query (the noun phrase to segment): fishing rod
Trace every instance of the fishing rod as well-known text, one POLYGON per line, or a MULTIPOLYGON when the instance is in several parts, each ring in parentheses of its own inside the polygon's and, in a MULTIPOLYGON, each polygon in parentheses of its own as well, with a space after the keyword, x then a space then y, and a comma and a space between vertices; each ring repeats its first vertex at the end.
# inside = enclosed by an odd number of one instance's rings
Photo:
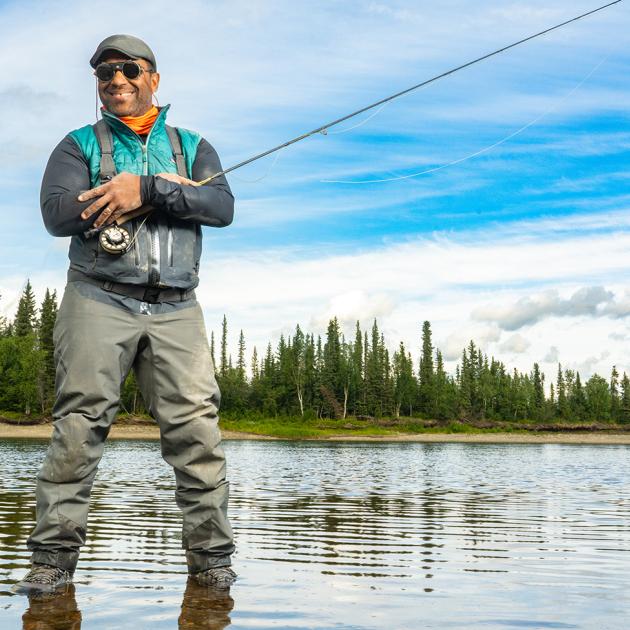
MULTIPOLYGON (((401 97, 409 93, 506 51, 515 47, 594 14, 621 2, 623 0, 615 0, 606 4, 531 35, 446 71, 412 86, 318 127, 312 130, 218 172, 194 184, 200 186, 207 184, 215 179, 318 133, 326 134, 328 129, 367 111, 401 97)), ((116 231, 111 234, 118 244, 126 231, 120 225, 138 216, 151 212, 153 208, 145 206, 121 216, 115 223, 115 225, 104 228, 99 239, 103 247, 111 253, 124 253, 132 243, 127 237, 128 246, 119 250, 109 250, 105 246, 109 236, 105 233, 109 229, 116 231)))
POLYGON ((378 106, 386 103, 443 78, 517 46, 538 37, 560 28, 568 24, 584 18, 622 1, 616 0, 607 4, 534 34, 463 64, 399 92, 380 100, 295 138, 219 172, 197 183, 199 185, 205 185, 217 177, 228 173, 259 159, 318 133, 321 133, 338 124, 378 106))

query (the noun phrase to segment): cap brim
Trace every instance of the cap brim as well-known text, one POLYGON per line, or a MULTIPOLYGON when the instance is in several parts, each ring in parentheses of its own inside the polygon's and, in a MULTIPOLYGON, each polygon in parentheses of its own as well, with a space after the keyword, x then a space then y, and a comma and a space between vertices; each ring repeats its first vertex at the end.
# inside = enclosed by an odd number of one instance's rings
POLYGON ((117 52, 122 54, 134 60, 143 58, 132 54, 125 50, 121 48, 113 47, 110 46, 100 51, 97 51, 90 60, 90 65, 95 69, 99 62, 106 53, 111 52, 117 52))

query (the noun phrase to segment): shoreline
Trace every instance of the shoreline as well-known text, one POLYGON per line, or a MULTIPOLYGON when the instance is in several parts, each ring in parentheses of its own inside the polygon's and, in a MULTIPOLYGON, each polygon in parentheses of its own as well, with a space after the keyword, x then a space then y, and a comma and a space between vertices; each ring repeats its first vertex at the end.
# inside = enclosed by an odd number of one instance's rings
MULTIPOLYGON (((343 434, 310 438, 286 438, 220 429, 224 440, 268 440, 313 441, 380 442, 443 442, 492 443, 535 443, 598 444, 630 444, 630 433, 609 433, 577 432, 568 434, 548 433, 424 433, 400 433, 388 435, 361 435, 343 434)), ((52 424, 32 425, 15 425, 0 423, 0 439, 49 439, 52 432, 52 424)), ((148 440, 159 440, 159 429, 155 426, 114 425, 109 435, 109 439, 148 440)))

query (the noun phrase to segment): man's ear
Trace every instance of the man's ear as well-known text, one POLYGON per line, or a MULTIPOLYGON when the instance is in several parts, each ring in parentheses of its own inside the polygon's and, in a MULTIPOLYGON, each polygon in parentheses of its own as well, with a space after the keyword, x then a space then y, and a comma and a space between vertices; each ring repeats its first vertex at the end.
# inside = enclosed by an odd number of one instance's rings
POLYGON ((158 88, 160 79, 160 77, 159 73, 155 72, 151 74, 151 86, 152 92, 156 92, 158 88))

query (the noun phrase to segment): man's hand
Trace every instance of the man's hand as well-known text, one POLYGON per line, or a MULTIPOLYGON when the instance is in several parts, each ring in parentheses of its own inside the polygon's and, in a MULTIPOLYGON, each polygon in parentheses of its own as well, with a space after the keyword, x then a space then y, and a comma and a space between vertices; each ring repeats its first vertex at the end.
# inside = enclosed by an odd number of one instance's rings
POLYGON ((125 214, 142 206, 140 191, 140 176, 129 173, 120 173, 106 183, 81 194, 78 198, 79 201, 86 201, 94 198, 98 199, 82 212, 81 218, 85 220, 97 212, 101 212, 92 226, 96 228, 112 223, 125 214))
POLYGON ((198 186, 198 183, 190 179, 186 178, 174 173, 169 173, 163 172, 165 173, 160 173, 155 176, 160 177, 178 184, 198 186))

